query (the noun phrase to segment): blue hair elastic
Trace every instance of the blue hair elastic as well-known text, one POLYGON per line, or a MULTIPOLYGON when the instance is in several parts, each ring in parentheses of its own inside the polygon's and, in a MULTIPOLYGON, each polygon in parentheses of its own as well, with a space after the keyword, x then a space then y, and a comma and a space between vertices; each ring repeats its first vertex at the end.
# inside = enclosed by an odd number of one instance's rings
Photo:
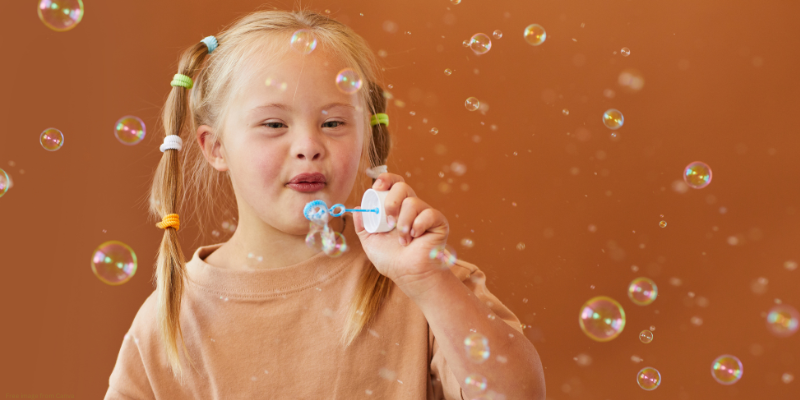
POLYGON ((208 54, 211 54, 218 46, 218 42, 215 36, 209 36, 205 38, 200 41, 205 44, 208 48, 208 54))

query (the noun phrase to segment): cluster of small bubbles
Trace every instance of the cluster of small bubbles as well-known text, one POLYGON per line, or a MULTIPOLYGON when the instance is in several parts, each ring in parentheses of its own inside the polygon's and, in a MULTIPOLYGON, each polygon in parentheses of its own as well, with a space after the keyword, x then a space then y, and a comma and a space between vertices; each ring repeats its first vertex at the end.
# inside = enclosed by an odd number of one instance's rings
POLYGON ((653 341, 653 335, 652 331, 648 330, 642 330, 639 335, 639 338, 641 342, 647 344, 653 341))
POLYGON ((447 77, 448 76, 452 75, 452 70, 448 68, 447 67, 444 71, 444 73, 447 77))
POLYGON ((137 269, 137 258, 133 250, 127 245, 119 241, 108 241, 98 246, 94 251, 92 255, 91 265, 93 273, 103 282, 109 285, 120 285, 130 280, 134 275, 137 269))
POLYGON ((662 228, 666 228, 667 226, 667 222, 663 220, 659 222, 659 226, 662 228))
POLYGON ((465 106, 468 111, 477 111, 481 104, 479 100, 477 98, 473 97, 468 97, 465 102, 465 106))
POLYGON ((54 151, 58 150, 62 147, 64 142, 64 138, 63 133, 59 130, 55 128, 49 128, 40 133, 40 143, 44 149, 50 151, 54 151))
POLYGON ((345 238, 342 234, 331 229, 328 224, 329 218, 328 210, 318 205, 315 209, 311 210, 310 214, 315 216, 309 224, 310 227, 305 239, 306 245, 312 248, 320 249, 327 255, 333 258, 338 257, 345 253, 348 249, 345 238))
POLYGON ((345 68, 340 71, 337 75, 335 80, 337 88, 342 92, 346 94, 353 94, 357 92, 362 86, 362 79, 358 73, 351 68, 345 68))
POLYGON ((646 367, 637 372, 637 382, 640 387, 645 390, 649 391, 654 390, 660 385, 661 381, 661 376, 660 372, 656 369, 651 367, 646 367))
POLYGON ((486 390, 487 384, 487 379, 479 374, 471 374, 465 379, 465 383, 467 387, 475 389, 482 392, 482 391, 486 390))
POLYGON ((525 249, 526 246, 525 243, 521 242, 516 245, 517 250, 521 251, 525 249))
POLYGON ((437 135, 439 131, 438 128, 434 127, 432 127, 430 131, 432 135, 437 135))
POLYGON ((295 31, 290 40, 291 48, 299 53, 304 54, 309 54, 316 48, 317 44, 317 38, 311 31, 304 29, 299 30, 295 31))
POLYGON ((82 0, 40 0, 38 6, 38 14, 41 21, 49 28, 54 31, 61 32, 71 30, 80 23, 84 14, 84 8, 82 0))
POLYGON ((621 305, 612 298, 604 296, 598 296, 589 300, 581 307, 579 315, 579 323, 582 330, 590 339, 600 342, 610 341, 618 336, 623 331, 626 321, 625 313, 621 305))
POLYGON ((792 306, 784 304, 779 304, 770 309, 766 319, 767 327, 770 332, 776 336, 781 337, 787 337, 796 333, 800 324, 800 313, 792 306))
POLYGON ((477 363, 481 363, 488 359, 490 355, 490 351, 488 339, 479 333, 472 333, 465 338, 464 343, 467 357, 472 361, 477 363))
POLYGON ((450 267, 454 265, 457 260, 456 252, 451 246, 444 244, 446 245, 439 246, 432 248, 428 255, 431 260, 438 260, 443 267, 450 267))
POLYGON ((624 88, 628 90, 633 92, 637 92, 642 89, 644 83, 644 79, 640 72, 634 69, 624 69, 620 74, 618 78, 618 84, 624 88))
POLYGON ((623 126, 624 122, 624 118, 622 113, 618 110, 614 109, 609 109, 603 114, 602 118, 604 125, 610 129, 614 130, 619 128, 623 126))
POLYGON ((711 372, 714 379, 721 384, 728 385, 736 383, 741 379, 743 372, 743 366, 740 360, 736 357, 732 355, 723 355, 716 358, 712 363, 711 372))
POLYGON ((473 248, 474 246, 474 241, 470 238, 463 238, 460 243, 461 243, 462 246, 466 248, 473 248))
POLYGON ((642 306, 648 305, 654 302, 657 297, 658 292, 657 285, 651 279, 644 277, 635 278, 629 285, 628 292, 629 298, 636 304, 642 306))
POLYGON ((562 114, 566 116, 567 115, 569 115, 569 110, 565 108, 563 109, 562 110, 562 114))
POLYGON ((211 234, 215 237, 219 237, 220 236, 220 232, 217 230, 212 230, 211 234))
POLYGON ((620 50, 620 54, 625 57, 626 57, 630 55, 630 49, 626 47, 624 47, 620 50))
POLYGON ((145 123, 139 118, 134 116, 124 116, 117 121, 115 125, 114 134, 118 141, 126 145, 135 145, 142 141, 146 133, 145 123))
POLYGON ((540 25, 536 24, 531 24, 525 28, 524 33, 524 38, 527 43, 534 46, 538 46, 542 44, 546 39, 546 32, 544 28, 540 25))
POLYGON ((492 34, 495 39, 499 39, 503 37, 503 35, 502 31, 498 30, 493 31, 493 34, 492 34))
POLYGON ((232 222, 227 221, 223 221, 221 225, 223 229, 228 231, 232 233, 235 232, 236 228, 236 224, 232 222))
POLYGON ((273 87, 283 92, 288 88, 288 83, 286 82, 281 82, 276 78, 268 77, 265 81, 265 85, 268 87, 273 87))
POLYGON ((0 169, 0 197, 2 197, 7 192, 11 185, 10 184, 10 179, 7 173, 1 168, 0 169))
POLYGON ((709 166, 703 162, 695 161, 685 167, 683 177, 686 184, 695 189, 700 189, 704 188, 710 184, 712 177, 712 172, 709 166))
POLYGON ((469 42, 469 46, 473 51, 477 55, 481 55, 486 53, 490 50, 492 45, 491 40, 486 34, 481 33, 477 33, 471 37, 469 42))

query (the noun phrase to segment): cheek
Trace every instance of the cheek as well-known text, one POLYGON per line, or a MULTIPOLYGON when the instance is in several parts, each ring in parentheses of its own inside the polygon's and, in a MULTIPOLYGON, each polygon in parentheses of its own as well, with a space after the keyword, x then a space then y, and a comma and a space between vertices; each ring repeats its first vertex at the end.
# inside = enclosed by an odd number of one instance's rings
POLYGON ((234 158, 234 164, 236 168, 232 172, 242 189, 246 190, 253 189, 258 192, 262 191, 264 187, 269 187, 268 183, 275 183, 280 177, 282 157, 277 149, 266 146, 258 147, 260 146, 243 146, 234 158))

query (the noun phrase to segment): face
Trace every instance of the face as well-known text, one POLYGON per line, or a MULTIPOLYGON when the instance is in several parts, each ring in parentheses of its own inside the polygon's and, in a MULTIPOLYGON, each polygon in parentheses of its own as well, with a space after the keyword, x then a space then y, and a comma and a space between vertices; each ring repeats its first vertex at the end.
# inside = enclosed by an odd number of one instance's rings
POLYGON ((338 90, 335 81, 337 73, 346 66, 319 51, 304 55, 290 51, 274 62, 256 59, 246 64, 260 66, 251 70, 245 84, 233 97, 224 122, 221 143, 209 143, 211 127, 203 126, 198 131, 198 138, 208 161, 219 171, 229 171, 239 208, 240 220, 257 218, 274 228, 290 234, 303 235, 308 231, 308 221, 302 214, 303 207, 312 200, 324 200, 329 207, 337 203, 344 203, 352 190, 358 172, 366 126, 366 116, 358 94, 346 94, 338 90))

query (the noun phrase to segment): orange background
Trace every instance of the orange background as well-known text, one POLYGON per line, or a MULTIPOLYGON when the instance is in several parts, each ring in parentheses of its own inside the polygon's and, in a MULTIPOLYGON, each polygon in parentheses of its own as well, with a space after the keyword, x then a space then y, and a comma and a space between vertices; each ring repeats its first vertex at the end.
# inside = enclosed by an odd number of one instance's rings
MULTIPOLYGON (((490 289, 520 317, 543 359, 549 399, 699 399, 736 398, 788 399, 800 392, 800 334, 781 339, 768 334, 764 314, 777 300, 800 308, 800 271, 783 268, 787 260, 800 261, 800 156, 797 122, 800 89, 797 24, 800 7, 792 2, 604 1, 521 2, 465 0, 457 6, 445 0, 373 1, 306 1, 303 6, 329 14, 356 29, 376 50, 384 50, 385 83, 405 107, 389 106, 395 143, 388 169, 405 175, 420 197, 445 213, 451 222, 451 243, 463 258, 488 272, 490 289), (578 329, 578 309, 595 295, 608 295, 621 302, 628 316, 625 331, 612 342, 594 343, 578 329), (709 187, 680 194, 671 188, 689 162, 707 162, 715 173, 709 187), (725 352, 738 356, 744 364, 744 378, 731 387, 716 383, 710 375, 711 360, 725 352), (625 296, 628 283, 637 276, 648 276, 659 284, 659 297, 651 306, 637 307, 625 296), (460 43, 474 33, 504 32, 485 56, 477 57, 460 43), (647 393, 634 383, 637 371, 647 365, 661 370, 663 385, 647 393), (646 82, 641 92, 628 93, 616 81, 624 68, 639 69, 646 82), (617 142, 600 120, 607 108, 619 108, 626 117, 617 142), (525 26, 539 23, 548 31, 545 44, 533 48, 521 38, 525 26), (485 113, 466 111, 464 100, 473 95, 491 106, 485 113), (638 332, 654 324, 654 342, 639 343, 638 332), (461 177, 446 168, 457 160, 468 167, 461 177), (574 360, 580 353, 591 356, 591 366, 581 366, 574 360), (786 385, 780 378, 787 371, 798 379, 786 385), (467 236, 476 244, 469 250, 458 243, 467 236), (383 29, 387 19, 397 24, 394 34, 383 29), (752 286, 759 276, 767 279, 767 286, 752 286), (622 46, 632 49, 628 58, 618 53, 622 46), (700 327, 690 322, 694 316, 703 318, 700 327)), ((124 336, 143 300, 151 293, 154 256, 162 234, 146 214, 148 185, 161 154, 157 149, 163 135, 157 122, 180 51, 262 4, 256 1, 167 0, 108 1, 86 0, 86 16, 74 30, 57 34, 39 22, 34 1, 4 1, 0 34, 3 39, 0 162, 15 184, 0 201, 0 284, 0 391, 5 394, 70 394, 83 399, 102 398, 124 336), (106 240, 122 240, 138 254, 139 270, 130 282, 112 288, 91 274, 90 257, 94 248, 106 240), (114 121, 125 115, 139 115, 147 125, 147 138, 137 146, 123 146, 113 136, 114 121), (65 145, 58 152, 46 152, 38 143, 39 132, 51 126, 64 131, 65 145)), ((185 221, 182 236, 188 257, 198 245, 218 242, 225 237, 197 240, 193 221, 185 221)), ((284 0, 271 5, 290 10, 295 4, 284 0)))

